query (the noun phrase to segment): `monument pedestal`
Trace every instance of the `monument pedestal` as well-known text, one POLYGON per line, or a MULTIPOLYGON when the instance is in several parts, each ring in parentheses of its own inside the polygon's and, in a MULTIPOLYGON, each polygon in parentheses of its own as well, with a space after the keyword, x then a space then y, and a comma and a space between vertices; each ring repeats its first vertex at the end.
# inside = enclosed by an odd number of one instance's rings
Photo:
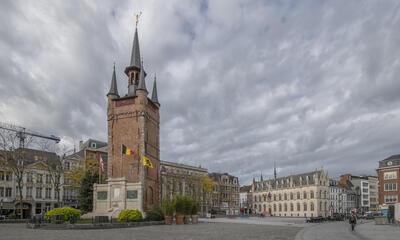
POLYGON ((121 178, 112 178, 108 179, 106 184, 94 184, 93 195, 93 215, 108 216, 113 218, 117 217, 120 211, 124 209, 137 209, 143 213, 143 207, 142 196, 143 192, 141 183, 128 183, 125 177, 121 178))

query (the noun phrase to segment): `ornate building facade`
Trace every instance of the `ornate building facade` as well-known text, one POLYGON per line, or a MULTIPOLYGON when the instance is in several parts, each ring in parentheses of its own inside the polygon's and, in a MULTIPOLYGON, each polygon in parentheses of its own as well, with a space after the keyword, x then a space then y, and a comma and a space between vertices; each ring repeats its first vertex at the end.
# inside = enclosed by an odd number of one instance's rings
POLYGON ((120 96, 118 92, 115 68, 112 75, 111 86, 107 95, 108 101, 107 115, 108 127, 108 164, 107 171, 108 179, 107 184, 95 184, 94 189, 94 211, 97 213, 104 213, 109 212, 115 214, 122 209, 131 208, 136 208, 143 212, 151 209, 155 206, 159 204, 160 168, 159 134, 160 118, 159 111, 160 105, 158 101, 156 82, 154 78, 152 97, 149 99, 146 84, 146 73, 141 60, 138 35, 138 32, 136 28, 134 35, 130 64, 124 69, 128 79, 128 91, 126 95, 120 96), (143 165, 149 160, 152 167, 143 165), (124 150, 128 149, 128 152, 123 152, 124 150))
POLYGON ((253 212, 273 216, 300 217, 305 217, 328 216, 329 208, 329 179, 327 173, 322 170, 317 170, 317 171, 273 179, 257 181, 253 180, 252 188, 253 198, 253 212))
POLYGON ((194 199, 196 199, 199 203, 203 203, 203 180, 208 174, 207 169, 200 167, 196 167, 184 164, 165 161, 161 161, 161 193, 162 199, 168 198, 171 199, 177 195, 185 195, 190 196, 194 199))
POLYGON ((214 187, 213 191, 211 195, 211 199, 210 206, 207 207, 218 213, 222 213, 228 215, 238 215, 239 213, 240 204, 239 191, 240 187, 238 178, 227 173, 210 173, 209 176, 214 182, 214 187))

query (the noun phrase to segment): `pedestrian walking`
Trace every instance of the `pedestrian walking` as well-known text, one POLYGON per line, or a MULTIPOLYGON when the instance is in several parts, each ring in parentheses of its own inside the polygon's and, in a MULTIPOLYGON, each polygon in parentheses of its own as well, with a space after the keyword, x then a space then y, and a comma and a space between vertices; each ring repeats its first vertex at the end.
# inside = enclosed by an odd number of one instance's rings
POLYGON ((354 211, 353 210, 349 219, 349 222, 351 226, 352 231, 354 231, 356 223, 357 223, 357 219, 356 215, 354 211))

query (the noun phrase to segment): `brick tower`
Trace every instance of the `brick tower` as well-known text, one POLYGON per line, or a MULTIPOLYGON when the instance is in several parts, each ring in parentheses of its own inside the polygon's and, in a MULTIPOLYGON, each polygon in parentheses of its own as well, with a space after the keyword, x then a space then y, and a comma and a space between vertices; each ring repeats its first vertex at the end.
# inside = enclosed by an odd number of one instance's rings
POLYGON ((108 101, 107 115, 108 129, 108 164, 107 171, 109 178, 106 184, 95 184, 94 207, 95 212, 111 212, 118 210, 129 208, 136 208, 143 212, 151 209, 159 204, 159 168, 160 164, 159 135, 160 120, 159 111, 160 105, 158 101, 156 81, 154 77, 153 89, 151 98, 148 97, 148 93, 146 85, 146 74, 140 56, 138 33, 137 28, 135 30, 130 63, 124 71, 128 78, 128 90, 126 96, 120 97, 118 92, 115 65, 113 70, 110 90, 107 95, 108 101), (150 159, 152 167, 143 165, 143 157, 150 159), (122 148, 126 149, 125 153, 122 148))

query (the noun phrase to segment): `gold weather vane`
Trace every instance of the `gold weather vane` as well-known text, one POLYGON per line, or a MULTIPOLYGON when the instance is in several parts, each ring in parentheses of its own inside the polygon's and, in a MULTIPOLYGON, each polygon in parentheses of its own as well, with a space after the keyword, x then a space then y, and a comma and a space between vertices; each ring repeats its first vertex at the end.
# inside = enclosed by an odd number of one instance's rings
POLYGON ((140 16, 141 18, 142 13, 140 10, 140 13, 135 15, 136 19, 136 27, 137 27, 139 20, 140 16))

